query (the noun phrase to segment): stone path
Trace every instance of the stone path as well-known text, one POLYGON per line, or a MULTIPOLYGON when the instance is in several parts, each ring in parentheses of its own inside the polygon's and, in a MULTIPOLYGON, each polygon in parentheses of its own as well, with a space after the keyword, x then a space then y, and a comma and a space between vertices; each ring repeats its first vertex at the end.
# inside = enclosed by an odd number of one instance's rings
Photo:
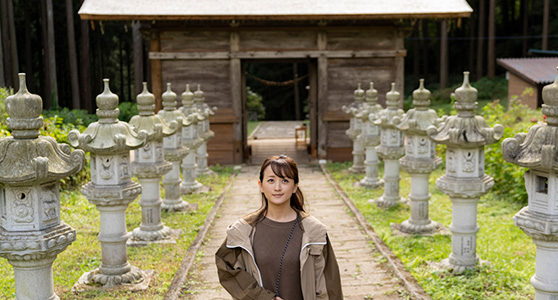
MULTIPOLYGON (((385 262, 385 258, 379 254, 370 238, 360 226, 355 217, 351 214, 343 201, 335 191, 318 167, 299 166, 300 170, 301 184, 307 203, 308 211, 328 226, 330 238, 340 266, 341 277, 345 299, 375 300, 386 299, 405 299, 405 289, 389 267, 385 262)), ((180 296, 181 299, 205 300, 232 299, 219 284, 214 259, 214 254, 224 239, 226 227, 235 220, 250 211, 257 209, 261 201, 257 182, 259 167, 251 166, 242 169, 225 198, 198 254, 198 259, 190 271, 188 278, 180 296)))

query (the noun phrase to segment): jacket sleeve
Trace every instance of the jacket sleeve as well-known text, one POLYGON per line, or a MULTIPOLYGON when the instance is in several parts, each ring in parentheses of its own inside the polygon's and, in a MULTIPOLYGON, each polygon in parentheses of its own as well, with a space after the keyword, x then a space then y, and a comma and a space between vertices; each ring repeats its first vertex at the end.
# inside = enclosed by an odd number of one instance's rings
POLYGON ((340 277, 339 267, 332 247, 328 236, 326 236, 327 244, 324 248, 323 253, 325 261, 324 276, 325 278, 328 297, 329 300, 343 300, 342 287, 340 277))
POLYGON ((215 256, 219 280, 221 284, 234 299, 247 300, 270 300, 274 299, 274 293, 261 287, 255 278, 254 278, 247 272, 243 266, 241 254, 243 250, 240 248, 227 248, 226 239, 216 253, 215 256))

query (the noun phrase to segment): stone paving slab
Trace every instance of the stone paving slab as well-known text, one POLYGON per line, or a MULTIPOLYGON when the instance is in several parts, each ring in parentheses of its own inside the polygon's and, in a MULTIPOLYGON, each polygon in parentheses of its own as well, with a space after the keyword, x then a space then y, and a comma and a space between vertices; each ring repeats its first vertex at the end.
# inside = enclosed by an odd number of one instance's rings
MULTIPOLYGON (((342 199, 338 196, 321 171, 317 168, 300 166, 301 186, 304 193, 309 212, 315 216, 328 226, 330 238, 339 263, 344 293, 344 299, 361 300, 406 299, 400 294, 406 294, 405 289, 389 267, 352 214, 350 214, 342 199)), ((258 172, 258 167, 245 167, 237 176, 229 192, 225 197, 214 221, 198 254, 198 258, 191 270, 186 283, 182 288, 181 299, 205 300, 232 299, 219 284, 214 259, 214 254, 224 239, 227 226, 246 213, 259 208, 261 200, 257 184, 258 172)))

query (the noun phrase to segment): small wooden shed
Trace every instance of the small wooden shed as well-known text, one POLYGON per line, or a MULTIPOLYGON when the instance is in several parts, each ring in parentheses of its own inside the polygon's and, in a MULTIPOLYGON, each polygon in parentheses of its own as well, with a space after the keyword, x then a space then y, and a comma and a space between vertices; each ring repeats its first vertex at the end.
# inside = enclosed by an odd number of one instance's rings
POLYGON ((472 10, 465 0, 432 1, 428 0, 308 0, 304 1, 294 0, 227 0, 162 0, 158 1, 138 0, 85 0, 79 12, 82 19, 93 20, 106 20, 141 21, 144 32, 150 39, 151 80, 152 92, 159 97, 163 91, 163 84, 170 82, 179 95, 183 92, 185 83, 201 84, 208 104, 220 108, 211 121, 211 128, 216 134, 208 145, 210 163, 239 163, 248 158, 247 143, 247 125, 245 76, 243 69, 246 63, 262 61, 307 63, 309 72, 310 145, 313 156, 339 161, 351 159, 352 141, 344 134, 348 126, 348 117, 340 108, 353 102, 353 93, 357 83, 362 83, 365 90, 372 80, 383 104, 385 93, 389 90, 391 82, 395 82, 398 90, 403 90, 405 48, 404 37, 409 34, 414 20, 422 18, 444 19, 469 17, 472 10))
POLYGON ((516 96, 522 103, 533 109, 537 109, 543 104, 542 95, 542 87, 555 81, 557 74, 556 69, 558 66, 558 57, 539 57, 537 58, 505 58, 497 59, 498 64, 507 69, 508 89, 508 98, 516 96))

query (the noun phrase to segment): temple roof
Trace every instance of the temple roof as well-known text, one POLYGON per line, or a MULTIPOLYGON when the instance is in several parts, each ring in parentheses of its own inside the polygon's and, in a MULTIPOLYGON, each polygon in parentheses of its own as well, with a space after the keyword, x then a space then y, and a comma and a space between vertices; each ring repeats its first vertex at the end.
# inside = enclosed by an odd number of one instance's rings
POLYGON ((323 0, 283 0, 279 1, 259 0, 236 0, 232 1, 212 0, 162 0, 158 1, 146 0, 85 0, 79 11, 81 19, 98 20, 265 20, 342 20, 385 19, 447 18, 454 18, 469 17, 473 10, 465 0, 446 0, 442 1, 420 0, 345 0, 341 1, 323 0))

